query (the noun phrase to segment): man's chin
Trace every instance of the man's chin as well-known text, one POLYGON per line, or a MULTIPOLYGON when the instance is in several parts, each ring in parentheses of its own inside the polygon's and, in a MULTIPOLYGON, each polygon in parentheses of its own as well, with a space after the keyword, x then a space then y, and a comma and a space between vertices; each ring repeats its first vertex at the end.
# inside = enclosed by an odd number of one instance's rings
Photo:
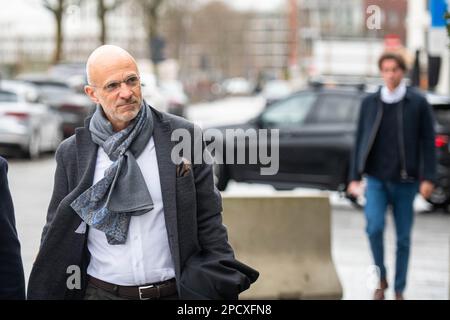
POLYGON ((122 121, 127 122, 132 120, 136 117, 139 112, 139 109, 136 110, 135 108, 131 108, 128 110, 124 110, 121 112, 120 113, 120 117, 122 121))

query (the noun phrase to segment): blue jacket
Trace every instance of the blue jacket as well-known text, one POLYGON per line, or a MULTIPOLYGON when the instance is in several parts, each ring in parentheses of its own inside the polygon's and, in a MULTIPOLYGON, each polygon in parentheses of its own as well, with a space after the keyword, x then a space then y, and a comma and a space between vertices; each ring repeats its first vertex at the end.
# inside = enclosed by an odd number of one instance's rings
POLYGON ((25 287, 24 274, 20 250, 20 246, 15 225, 14 211, 11 196, 9 190, 7 179, 7 163, 4 159, 0 157, 0 300, 14 299, 17 300, 25 299, 25 287))
MULTIPOLYGON (((405 181, 424 180, 435 182, 436 178, 436 158, 435 143, 434 118, 432 110, 425 97, 420 94, 415 88, 408 88, 404 99, 399 108, 398 125, 399 149, 401 168, 401 179, 405 181)), ((362 174, 365 173, 367 159, 373 145, 382 117, 383 109, 379 91, 371 94, 364 99, 361 106, 356 136, 356 141, 353 151, 349 175, 350 181, 361 180, 362 174)))

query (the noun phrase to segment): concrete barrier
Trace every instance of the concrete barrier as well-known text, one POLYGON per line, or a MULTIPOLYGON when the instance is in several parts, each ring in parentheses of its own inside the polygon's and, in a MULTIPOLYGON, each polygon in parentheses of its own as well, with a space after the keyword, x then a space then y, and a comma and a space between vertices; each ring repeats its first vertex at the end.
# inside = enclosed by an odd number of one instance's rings
POLYGON ((328 195, 305 196, 287 192, 279 192, 274 195, 248 196, 237 196, 223 193, 223 218, 228 230, 229 240, 233 247, 237 258, 255 268, 260 272, 260 276, 250 289, 241 294, 240 299, 342 299, 342 288, 332 260, 331 251, 331 212, 328 195))

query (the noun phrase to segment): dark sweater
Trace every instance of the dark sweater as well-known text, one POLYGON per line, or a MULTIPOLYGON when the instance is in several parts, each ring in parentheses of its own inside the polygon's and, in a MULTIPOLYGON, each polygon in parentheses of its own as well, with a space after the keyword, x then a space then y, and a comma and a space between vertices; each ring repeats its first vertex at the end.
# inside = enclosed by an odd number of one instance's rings
POLYGON ((377 134, 367 160, 366 173, 379 179, 386 181, 399 181, 400 179, 401 161, 399 149, 398 108, 400 103, 389 104, 383 103, 383 114, 377 134))

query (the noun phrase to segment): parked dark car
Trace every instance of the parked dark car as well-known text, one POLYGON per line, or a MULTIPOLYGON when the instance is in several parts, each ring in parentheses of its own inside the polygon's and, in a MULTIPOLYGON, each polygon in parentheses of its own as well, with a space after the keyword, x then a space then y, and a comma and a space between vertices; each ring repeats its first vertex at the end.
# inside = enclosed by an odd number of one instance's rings
POLYGON ((75 128, 80 127, 84 125, 84 119, 95 109, 95 105, 92 102, 84 93, 78 92, 67 83, 59 79, 45 75, 23 75, 18 77, 19 80, 29 83, 37 87, 40 96, 40 100, 50 106, 61 115, 63 122, 62 126, 64 138, 71 136, 75 132, 75 128))
POLYGON ((437 153, 438 165, 437 167, 438 179, 437 185, 431 197, 428 201, 433 204, 435 208, 439 208, 447 210, 450 203, 450 143, 450 97, 431 94, 427 94, 427 99, 433 107, 436 123, 436 133, 435 144, 437 153))
MULTIPOLYGON (((351 153, 354 143, 354 137, 362 99, 371 92, 362 86, 358 87, 353 86, 329 88, 325 86, 316 86, 295 93, 283 99, 272 104, 265 109, 254 119, 242 124, 216 128, 224 132, 228 129, 279 129, 279 172, 274 175, 260 175, 261 164, 216 164, 214 167, 216 186, 224 191, 230 179, 240 182, 251 182, 269 184, 278 190, 288 190, 298 187, 310 187, 341 192, 345 194, 348 182, 348 172, 351 153)), ((435 110, 437 122, 436 127, 436 147, 439 161, 438 170, 439 175, 437 187, 429 202, 436 206, 447 206, 450 202, 450 157, 449 148, 450 126, 450 98, 425 93, 429 102, 435 110)), ((231 150, 226 148, 224 143, 224 155, 214 155, 224 159, 231 150)), ((247 158, 249 138, 247 136, 246 153, 247 158)), ((357 199, 349 198, 356 203, 357 199)))

